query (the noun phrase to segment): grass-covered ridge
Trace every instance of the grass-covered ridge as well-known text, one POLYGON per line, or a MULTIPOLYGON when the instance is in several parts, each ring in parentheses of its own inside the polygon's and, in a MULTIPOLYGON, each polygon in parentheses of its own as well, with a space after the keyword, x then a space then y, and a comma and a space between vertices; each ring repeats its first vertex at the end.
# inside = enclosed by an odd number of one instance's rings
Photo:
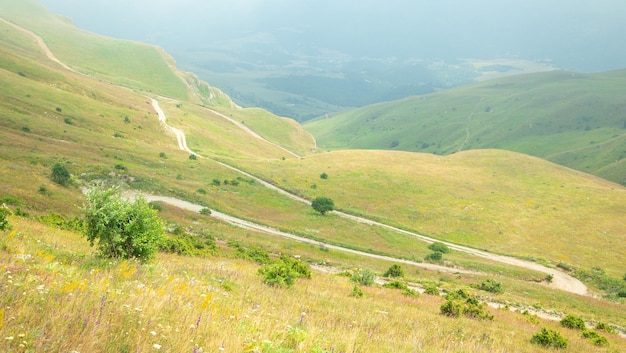
POLYGON ((78 71, 102 80, 152 93, 179 99, 186 99, 188 95, 186 86, 171 68, 173 65, 159 48, 142 43, 124 40, 112 39, 77 29, 68 19, 52 14, 34 0, 15 1, 9 0, 1 0, 0 5, 0 12, 5 19, 27 28, 42 37, 50 48, 61 61, 78 71))
POLYGON ((389 149, 425 152, 445 155, 468 149, 494 148, 505 149, 533 155, 620 183, 625 183, 626 157, 626 103, 622 91, 626 78, 626 70, 593 74, 583 74, 564 72, 549 72, 508 77, 444 91, 366 107, 309 122, 303 126, 315 135, 320 146, 335 149, 344 148, 389 149))

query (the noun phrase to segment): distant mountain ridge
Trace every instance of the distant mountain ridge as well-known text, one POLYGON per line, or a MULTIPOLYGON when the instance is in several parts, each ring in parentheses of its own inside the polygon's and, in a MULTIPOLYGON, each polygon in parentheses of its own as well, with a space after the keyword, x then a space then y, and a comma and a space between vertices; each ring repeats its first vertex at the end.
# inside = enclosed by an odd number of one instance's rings
POLYGON ((366 149, 390 149, 433 153, 443 155, 471 149, 496 148, 525 153, 536 156, 626 185, 626 97, 623 92, 626 85, 626 69, 602 73, 586 74, 557 71, 506 77, 444 91, 374 105, 307 122, 302 126, 315 135, 320 146, 333 149, 353 148, 366 149))

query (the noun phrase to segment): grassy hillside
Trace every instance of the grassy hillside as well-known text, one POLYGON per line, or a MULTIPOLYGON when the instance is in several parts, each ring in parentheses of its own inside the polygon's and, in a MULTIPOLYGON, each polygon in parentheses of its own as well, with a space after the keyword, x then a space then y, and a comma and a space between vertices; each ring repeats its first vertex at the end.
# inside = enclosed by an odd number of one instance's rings
POLYGON ((506 254, 544 258, 556 264, 560 262, 587 268, 599 266, 618 277, 624 270, 623 255, 626 251, 626 233, 623 226, 626 222, 626 189, 616 184, 529 156, 500 150, 478 150, 459 153, 444 157, 428 154, 381 151, 338 151, 309 156, 301 160, 239 163, 247 169, 285 188, 312 199, 318 196, 332 197, 338 207, 349 212, 368 215, 445 240, 506 254), (320 179, 321 173, 327 173, 329 179, 320 179))
MULTIPOLYGON (((584 269, 603 267, 604 279, 622 277, 623 231, 624 187, 521 155, 496 151, 465 152, 446 157, 408 153, 352 151, 307 155, 315 147, 312 138, 291 121, 261 111, 231 107, 228 98, 190 75, 167 69, 187 83, 188 100, 154 96, 67 70, 49 59, 30 35, 0 21, 0 205, 6 204, 13 213, 8 219, 12 229, 0 230, 0 347, 6 351, 98 351, 113 352, 158 350, 177 351, 209 350, 283 352, 381 351, 536 351, 529 338, 544 326, 556 329, 569 339, 571 352, 624 350, 624 339, 606 332, 610 347, 596 347, 578 333, 560 328, 558 323, 506 310, 487 309, 494 321, 449 318, 439 313, 443 298, 433 295, 405 296, 399 291, 375 285, 363 288, 364 298, 351 297, 354 285, 345 275, 326 273, 368 267, 380 276, 393 263, 293 241, 227 224, 212 217, 158 203, 171 238, 178 230, 217 244, 211 254, 195 257, 160 253, 152 264, 98 259, 84 238, 62 220, 81 216, 82 186, 98 181, 190 201, 244 219, 347 248, 421 261, 431 252, 425 243, 393 231, 329 215, 322 217, 305 204, 288 198, 217 162, 225 160, 308 197, 331 195, 339 207, 457 242, 506 253, 557 261, 584 269), (300 279, 292 289, 268 288, 257 274, 260 265, 241 258, 235 243, 245 248, 261 247, 275 259, 281 254, 300 257, 304 262, 324 266, 309 280, 300 279), (150 99, 156 98, 172 126, 186 131, 189 147, 206 158, 193 158, 178 149, 173 133, 159 122, 150 99), (62 163, 73 175, 68 186, 60 186, 49 179, 53 163, 62 163), (265 138, 259 139, 221 115, 247 126, 265 138), (535 245, 547 239, 562 248, 535 245), (567 233, 577 241, 565 242, 557 237, 567 233), (285 148, 307 156, 296 159, 285 148), (325 181, 318 177, 323 171, 330 175, 325 181)), ((429 285, 446 292, 464 289, 488 301, 525 310, 539 309, 559 315, 573 313, 592 323, 601 321, 626 328, 626 311, 621 298, 601 299, 608 291, 593 281, 588 282, 597 297, 575 295, 546 286, 545 274, 506 265, 454 251, 438 264, 473 271, 469 273, 426 270, 416 264, 405 266, 406 282, 419 289, 429 285), (485 279, 495 279, 505 287, 505 293, 495 294, 475 289, 485 279)))
POLYGON ((179 99, 187 99, 187 90, 184 84, 170 68, 171 64, 166 59, 158 48, 146 44, 104 37, 75 28, 69 19, 52 14, 34 0, 15 1, 11 0, 1 0, 0 5, 0 12, 5 19, 29 29, 41 36, 59 59, 74 69, 99 79, 157 94, 179 99))
POLYGON ((304 127, 315 135, 321 147, 334 148, 390 149, 425 152, 444 155, 470 149, 493 148, 505 149, 533 155, 620 183, 626 183, 626 102, 622 91, 626 78, 626 70, 595 74, 582 74, 563 72, 550 72, 509 77, 431 94, 371 106, 306 123, 304 127))

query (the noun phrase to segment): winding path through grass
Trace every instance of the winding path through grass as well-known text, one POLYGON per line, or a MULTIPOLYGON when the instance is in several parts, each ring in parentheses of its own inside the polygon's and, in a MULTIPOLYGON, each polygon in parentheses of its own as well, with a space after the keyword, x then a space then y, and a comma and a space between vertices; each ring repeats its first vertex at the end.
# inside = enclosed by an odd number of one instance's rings
MULTIPOLYGON (((587 295, 587 287, 581 282, 573 277, 554 269, 535 263, 507 256, 494 254, 464 246, 443 242, 452 249, 502 263, 542 272, 553 276, 552 287, 572 293, 582 295, 587 295)), ((240 219, 213 210, 211 216, 235 225, 268 233, 312 244, 320 244, 320 242, 280 231, 276 229, 240 219)), ((407 264, 440 271, 459 273, 470 273, 470 271, 430 264, 421 263, 358 251, 328 244, 324 244, 327 248, 373 258, 407 264)), ((414 237, 428 243, 432 243, 438 240, 372 220, 338 211, 332 211, 337 215, 358 222, 382 227, 414 237)), ((82 74, 58 60, 40 36, 29 30, 13 23, 0 18, 4 22, 20 31, 29 35, 36 41, 49 59, 71 72, 82 74)), ((201 157, 187 146, 185 135, 183 131, 167 125, 166 116, 156 100, 152 98, 152 104, 161 122, 175 134, 180 149, 194 155, 201 157)), ((217 162, 222 165, 254 179, 265 186, 297 201, 310 204, 310 201, 290 193, 252 175, 222 162, 217 162)), ((145 195, 150 201, 160 201, 198 213, 203 207, 189 203, 185 201, 163 196, 145 195)), ((265 141, 284 150, 284 148, 268 141, 250 129, 219 113, 212 111, 222 117, 227 119, 246 131, 254 137, 265 141)), ((468 116, 468 123, 472 115, 468 116)), ((298 156, 292 152, 287 151, 293 155, 298 156)))

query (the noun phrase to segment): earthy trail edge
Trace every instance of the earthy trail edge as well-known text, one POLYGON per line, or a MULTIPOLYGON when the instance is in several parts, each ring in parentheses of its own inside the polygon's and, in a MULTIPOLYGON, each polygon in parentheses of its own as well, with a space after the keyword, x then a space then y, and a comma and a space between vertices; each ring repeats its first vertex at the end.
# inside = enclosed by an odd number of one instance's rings
MULTIPOLYGON (((574 294, 587 295, 587 287, 580 281, 562 272, 534 263, 506 256, 494 254, 458 245, 443 242, 452 249, 499 262, 542 272, 554 276, 551 286, 574 294)), ((425 242, 430 243, 438 241, 428 237, 364 218, 333 210, 334 214, 362 223, 384 227, 395 231, 415 237, 425 242)), ((63 63, 54 55, 40 36, 29 30, 4 19, 0 18, 5 23, 33 37, 49 59, 71 72, 82 74, 63 63)), ((166 117, 156 100, 152 99, 152 104, 161 121, 175 134, 180 149, 195 155, 200 156, 187 147, 184 131, 169 126, 166 122, 166 117)), ((329 245, 325 245, 329 248, 387 260, 405 263, 410 263, 416 266, 425 267, 424 265, 435 266, 438 270, 452 272, 462 272, 461 270, 448 268, 443 266, 419 263, 371 254, 329 245)), ((263 185, 295 200, 309 204, 308 200, 292 194, 243 171, 224 163, 218 162, 222 165, 254 179, 263 185)), ((224 214, 224 221, 228 219, 240 226, 244 226, 263 231, 267 231, 273 229, 235 218, 224 214)), ((274 233, 270 231, 272 234, 284 236, 297 240, 319 244, 319 242, 278 231, 274 233)), ((184 203, 184 201, 163 197, 163 202, 170 201, 184 203)), ((254 132, 253 136, 265 140, 254 132)), ((212 111, 227 119, 232 120, 219 113, 212 111)), ((213 211, 216 217, 221 213, 213 211)), ((190 204, 194 209, 199 206, 190 204)), ((253 131, 245 127, 247 131, 253 131)), ((155 198, 160 196, 149 196, 155 198)))

